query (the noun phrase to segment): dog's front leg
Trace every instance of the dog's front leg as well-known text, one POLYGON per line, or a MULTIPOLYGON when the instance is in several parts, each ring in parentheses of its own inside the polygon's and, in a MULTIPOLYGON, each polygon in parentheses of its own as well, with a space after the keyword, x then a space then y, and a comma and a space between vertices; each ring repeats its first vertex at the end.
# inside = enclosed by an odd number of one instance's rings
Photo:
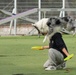
POLYGON ((43 44, 45 42, 48 36, 46 34, 43 40, 43 44))
POLYGON ((53 29, 51 28, 49 28, 49 30, 47 34, 46 34, 44 38, 43 43, 47 40, 49 41, 52 35, 51 34, 53 33, 53 29))

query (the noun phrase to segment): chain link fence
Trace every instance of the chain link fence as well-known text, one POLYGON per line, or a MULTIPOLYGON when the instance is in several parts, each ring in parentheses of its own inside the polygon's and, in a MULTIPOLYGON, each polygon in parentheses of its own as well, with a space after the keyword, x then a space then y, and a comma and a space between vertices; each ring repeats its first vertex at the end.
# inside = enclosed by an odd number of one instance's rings
MULTIPOLYGON (((27 11, 34 8, 38 8, 38 0, 17 0, 17 13, 21 13, 22 12, 27 11)), ((62 0, 41 0, 41 8, 62 8, 62 0)), ((11 12, 12 12, 12 11, 14 7, 14 0, 0 0, 0 9, 5 10, 11 12)), ((76 0, 65 0, 66 2, 65 3, 65 7, 68 8, 76 8, 76 0)), ((46 13, 46 17, 55 16, 59 16, 59 13, 61 12, 57 11, 47 11, 46 13)), ((26 17, 33 19, 38 20, 38 13, 39 12, 35 13, 26 17)), ((24 23, 28 24, 26 23, 31 23, 31 22, 23 20, 18 19, 17 23, 20 24, 26 24, 24 23)), ((9 16, 2 13, 0 13, 0 19, 8 17, 9 16)), ((76 12, 75 12, 71 11, 73 12, 69 11, 70 12, 75 16, 76 12)), ((43 16, 44 14, 42 11, 41 14, 41 18, 45 17, 43 16)))
MULTIPOLYGON (((20 13, 30 10, 34 8, 38 8, 38 1, 40 0, 17 0, 17 14, 20 13)), ((17 34, 26 34, 31 33, 29 32, 33 30, 29 27, 29 24, 33 23, 31 22, 26 20, 18 19, 17 20, 17 26, 18 24, 17 29, 17 34), (28 28, 27 26, 28 24, 28 28)), ((51 9, 52 8, 62 8, 62 0, 41 0, 41 8, 47 8, 51 9)), ((11 12, 11 14, 14 7, 14 0, 0 0, 0 10, 5 10, 3 11, 11 12)), ((55 16, 59 16, 60 12, 61 11, 44 11, 46 12, 41 11, 41 18, 55 16)), ((10 22, 7 23, 3 24, 2 28, 1 26, 0 29, 0 34, 9 34, 10 29, 9 31, 10 26, 9 28, 10 22), (8 28, 7 26, 3 27, 5 26, 3 25, 8 25, 8 28)), ((65 0, 65 8, 76 8, 76 0, 65 0)), ((39 15, 37 14, 39 14, 37 11, 36 13, 26 16, 23 17, 26 18, 26 17, 33 20, 37 20, 38 22, 38 19, 39 15)), ((76 17, 76 11, 66 11, 66 15, 65 13, 66 17, 67 15, 71 15, 75 17, 76 17)), ((11 15, 7 15, 3 13, 0 11, 0 19, 2 19, 10 16, 11 15)), ((13 31, 14 33, 14 30, 13 31)))

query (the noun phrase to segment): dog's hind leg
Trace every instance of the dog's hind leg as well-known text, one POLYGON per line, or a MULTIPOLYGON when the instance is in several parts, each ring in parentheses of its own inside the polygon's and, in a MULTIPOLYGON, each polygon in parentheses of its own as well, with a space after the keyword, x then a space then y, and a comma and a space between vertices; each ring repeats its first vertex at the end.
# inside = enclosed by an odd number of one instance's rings
POLYGON ((41 33, 39 29, 37 28, 39 27, 34 26, 34 27, 38 32, 38 36, 40 39, 40 33, 41 33))

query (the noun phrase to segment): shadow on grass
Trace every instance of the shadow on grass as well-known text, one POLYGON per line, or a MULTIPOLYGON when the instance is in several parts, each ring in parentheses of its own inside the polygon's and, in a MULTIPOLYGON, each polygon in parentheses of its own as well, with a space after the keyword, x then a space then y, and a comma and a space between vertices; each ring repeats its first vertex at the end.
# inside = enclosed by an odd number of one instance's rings
MULTIPOLYGON (((0 57, 9 57, 20 56, 28 56, 26 55, 0 55, 0 57)), ((32 55, 27 55, 30 56, 32 55)))
POLYGON ((64 74, 69 75, 75 75, 76 68, 74 67, 70 68, 66 68, 65 70, 55 70, 45 71, 45 70, 41 72, 31 72, 25 73, 21 74, 23 73, 19 74, 12 74, 15 75, 66 75, 64 74))

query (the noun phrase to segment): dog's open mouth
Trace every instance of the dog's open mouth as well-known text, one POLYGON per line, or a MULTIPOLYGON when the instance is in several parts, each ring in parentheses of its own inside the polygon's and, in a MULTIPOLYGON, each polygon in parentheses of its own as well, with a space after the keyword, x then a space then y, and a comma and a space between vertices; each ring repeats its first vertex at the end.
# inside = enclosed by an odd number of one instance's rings
POLYGON ((48 33, 44 32, 41 32, 42 35, 46 35, 48 33))

